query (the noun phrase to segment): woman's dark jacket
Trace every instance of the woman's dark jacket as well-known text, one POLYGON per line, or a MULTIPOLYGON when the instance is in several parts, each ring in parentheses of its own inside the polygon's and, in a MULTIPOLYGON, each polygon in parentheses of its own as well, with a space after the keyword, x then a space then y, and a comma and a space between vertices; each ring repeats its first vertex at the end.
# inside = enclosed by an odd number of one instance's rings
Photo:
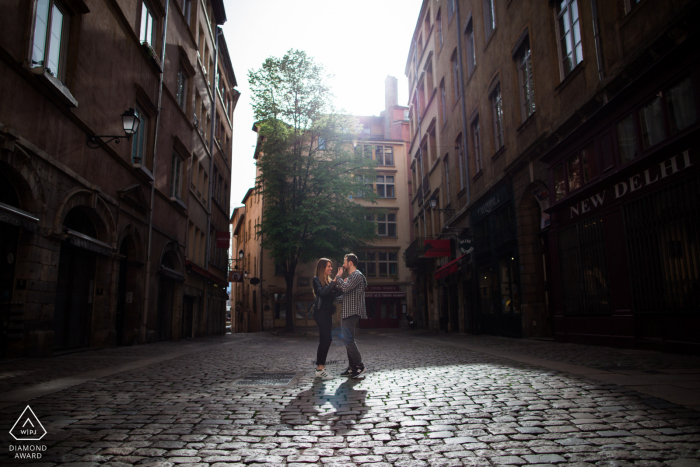
POLYGON ((314 315, 331 315, 335 313, 334 299, 343 293, 337 286, 337 282, 333 281, 327 286, 322 285, 319 278, 316 275, 313 279, 313 288, 316 299, 315 300, 315 310, 314 315))

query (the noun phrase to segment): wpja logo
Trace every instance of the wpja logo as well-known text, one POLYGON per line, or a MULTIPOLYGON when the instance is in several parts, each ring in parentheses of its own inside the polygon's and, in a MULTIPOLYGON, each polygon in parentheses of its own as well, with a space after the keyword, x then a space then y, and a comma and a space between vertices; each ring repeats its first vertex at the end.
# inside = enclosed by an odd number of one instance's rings
MULTIPOLYGON (((37 417, 29 406, 27 406, 9 432, 16 441, 39 441, 48 433, 37 417)), ((14 459, 41 459, 43 451, 46 451, 46 445, 41 445, 30 444, 26 445, 9 445, 10 452, 15 452, 14 459)))

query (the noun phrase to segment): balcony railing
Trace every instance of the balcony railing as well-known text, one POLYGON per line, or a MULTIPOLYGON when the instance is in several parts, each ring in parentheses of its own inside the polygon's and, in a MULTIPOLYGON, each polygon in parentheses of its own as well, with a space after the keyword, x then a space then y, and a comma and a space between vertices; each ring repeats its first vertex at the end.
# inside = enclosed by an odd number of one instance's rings
POLYGON ((417 237, 409 246, 405 251, 404 256, 405 261, 408 268, 417 268, 426 265, 427 262, 433 260, 433 258, 425 258, 425 250, 424 241, 435 237, 417 237))

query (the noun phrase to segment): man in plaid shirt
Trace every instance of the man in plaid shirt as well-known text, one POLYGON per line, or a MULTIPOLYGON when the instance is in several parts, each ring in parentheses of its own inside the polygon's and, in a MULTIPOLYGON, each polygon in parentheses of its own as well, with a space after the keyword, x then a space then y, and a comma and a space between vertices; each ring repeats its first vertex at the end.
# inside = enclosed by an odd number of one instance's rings
POLYGON ((354 339, 354 333, 360 319, 367 319, 365 300, 365 291, 367 284, 365 276, 357 269, 358 257, 352 253, 345 255, 343 267, 339 269, 336 279, 338 286, 343 292, 342 318, 341 323, 342 338, 346 346, 350 366, 340 375, 358 379, 365 371, 361 355, 354 339), (344 280, 341 278, 344 268, 349 272, 348 278, 344 280))

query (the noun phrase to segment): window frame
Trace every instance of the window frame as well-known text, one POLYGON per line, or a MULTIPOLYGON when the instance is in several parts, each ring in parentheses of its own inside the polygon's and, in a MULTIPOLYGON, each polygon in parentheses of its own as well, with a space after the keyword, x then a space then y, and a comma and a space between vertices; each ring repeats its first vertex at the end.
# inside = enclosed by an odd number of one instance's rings
POLYGON ((184 174, 183 168, 184 162, 183 158, 179 155, 177 151, 173 151, 173 154, 171 164, 170 189, 170 198, 182 201, 182 189, 184 174))
POLYGON ((579 191, 599 178, 601 172, 600 168, 601 156, 596 143, 595 139, 590 139, 563 158, 556 164, 552 166, 551 173, 554 190, 554 202, 558 202, 573 193, 579 191), (580 184, 572 189, 570 182, 572 175, 570 172, 570 163, 574 158, 578 158, 577 164, 579 173, 581 174, 580 184), (590 161, 588 165, 593 167, 593 171, 586 180, 586 172, 583 165, 583 154, 589 149, 592 153, 592 164, 590 161), (558 169, 561 169, 562 179, 558 182, 562 183, 563 193, 560 197, 557 188, 558 179, 557 174, 558 169))
POLYGON ((459 66, 457 56, 457 50, 455 49, 450 59, 452 75, 453 87, 453 96, 454 100, 453 104, 459 101, 461 95, 461 91, 459 83, 459 66))
POLYGON ((447 116, 446 95, 446 91, 445 87, 444 76, 440 83, 440 101, 442 109, 441 110, 442 121, 442 125, 446 125, 447 116))
POLYGON ((583 60, 583 42, 581 32, 580 10, 578 4, 578 0, 564 0, 566 3, 566 8, 560 11, 556 10, 562 5, 558 2, 555 6, 556 29, 557 35, 557 47, 559 51, 559 63, 562 80, 568 76, 583 60), (562 41, 568 33, 571 37, 566 37, 567 41, 571 40, 571 52, 572 60, 571 69, 567 71, 565 65, 566 59, 569 55, 564 56, 565 51, 562 47, 562 41), (561 30, 561 20, 564 16, 568 16, 568 23, 570 28, 567 34, 561 30), (578 29, 579 43, 581 46, 581 56, 578 58, 576 50, 578 45, 574 42, 575 38, 574 29, 578 29), (572 4, 576 2, 577 14, 576 21, 573 21, 572 10, 573 12, 572 4))
POLYGON ((493 35, 497 27, 495 11, 495 2, 492 0, 482 0, 482 4, 484 20, 484 30, 485 42, 487 43, 493 35))
POLYGON ((521 107, 521 117, 523 123, 536 112, 536 108, 534 97, 534 74, 532 66, 531 51, 529 36, 526 36, 520 45, 514 57, 517 69, 521 107))
POLYGON ((381 237, 397 238, 397 228, 396 213, 379 213, 374 216, 374 221, 377 225, 377 235, 381 237), (384 226, 384 234, 381 233, 380 224, 384 226), (393 235, 390 234, 392 224, 393 226, 393 235), (393 216, 393 220, 390 219, 390 216, 393 216))
POLYGON ((505 146, 505 140, 504 117, 501 85, 500 80, 493 88, 490 95, 494 139, 494 153, 498 151, 505 146))
POLYGON ((473 18, 470 17, 465 30, 465 43, 467 63, 467 69, 468 77, 472 76, 476 67, 476 56, 475 39, 473 23, 473 18))
POLYGON ((475 158, 474 156, 475 166, 475 175, 479 174, 483 168, 482 151, 481 138, 480 129, 481 131, 480 122, 480 117, 478 113, 472 120, 470 127, 472 131, 472 139, 474 142, 474 150, 475 158))
POLYGON ((30 35, 30 43, 27 61, 29 69, 40 68, 58 80, 65 85, 67 74, 67 58, 69 47, 71 22, 73 14, 66 4, 61 0, 46 0, 47 4, 47 11, 45 31, 42 48, 42 60, 38 61, 34 60, 37 37, 36 38, 39 12, 39 4, 40 0, 33 2, 32 13, 32 27, 30 35), (62 15, 61 30, 59 41, 58 66, 58 70, 52 70, 49 66, 50 56, 52 52, 52 42, 54 23, 54 9, 58 10, 62 15))
POLYGON ((438 27, 438 43, 439 47, 438 51, 441 51, 442 48, 444 43, 443 30, 441 15, 441 9, 439 9, 435 20, 438 27))
POLYGON ((377 198, 396 198, 395 194, 395 177, 392 175, 381 174, 377 174, 375 179, 377 198), (389 187, 391 187, 392 196, 388 196, 389 187), (380 186, 382 186, 382 190, 383 194, 380 194, 380 186), (391 183, 387 180, 389 178, 393 179, 391 183), (383 179, 380 184, 380 177, 384 178, 383 179))
POLYGON ((146 0, 141 0, 141 12, 139 18, 139 42, 142 44, 146 44, 151 47, 151 49, 156 50, 157 43, 158 39, 159 19, 155 13, 155 9, 150 6, 146 0), (148 20, 149 16, 151 20, 151 32, 148 31, 148 20), (145 18, 144 16, 144 12, 148 14, 145 18), (150 36, 151 41, 147 40, 150 36))
POLYGON ((176 101, 181 109, 186 112, 188 102, 187 101, 188 96, 189 92, 188 85, 189 77, 185 71, 181 63, 178 63, 178 71, 176 85, 176 101))

